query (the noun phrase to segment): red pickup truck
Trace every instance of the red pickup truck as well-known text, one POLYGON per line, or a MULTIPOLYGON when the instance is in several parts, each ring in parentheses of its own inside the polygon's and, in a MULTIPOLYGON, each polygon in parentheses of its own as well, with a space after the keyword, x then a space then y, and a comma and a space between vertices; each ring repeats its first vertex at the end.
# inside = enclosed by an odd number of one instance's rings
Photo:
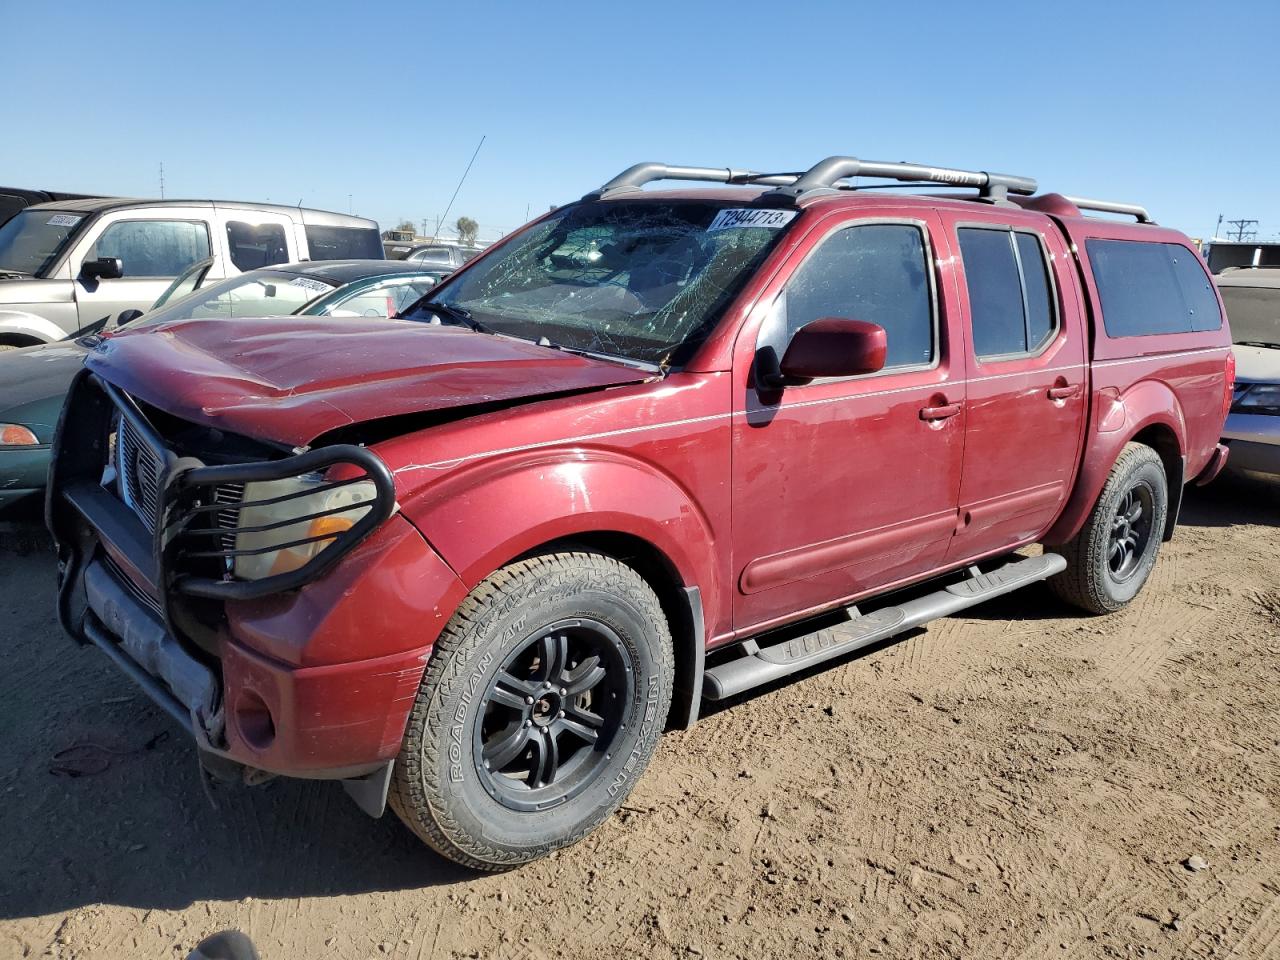
POLYGON ((1229 330, 1204 262, 1182 234, 1155 226, 1141 208, 1043 193, 1026 177, 833 157, 798 175, 641 164, 488 249, 397 320, 194 320, 106 338, 93 350, 61 416, 47 515, 60 551, 59 617, 72 636, 98 647, 190 731, 208 770, 254 783, 270 775, 339 779, 369 813, 391 806, 415 832, 444 855, 482 870, 510 867, 581 839, 619 806, 650 759, 663 726, 693 723, 703 700, 730 698, 1027 584, 1046 579, 1061 597, 1099 614, 1126 605, 1142 587, 1175 523, 1185 483, 1210 480, 1226 459, 1218 442, 1233 389, 1229 330), (873 181, 952 188, 948 195, 882 194, 873 181), (662 179, 719 182, 712 188, 642 189, 662 179))

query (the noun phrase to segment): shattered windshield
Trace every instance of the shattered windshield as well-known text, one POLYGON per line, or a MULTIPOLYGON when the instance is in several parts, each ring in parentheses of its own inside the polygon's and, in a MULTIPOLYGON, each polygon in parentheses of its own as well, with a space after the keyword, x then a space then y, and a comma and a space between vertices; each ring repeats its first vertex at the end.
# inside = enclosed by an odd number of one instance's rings
POLYGON ((705 338, 727 304, 784 233, 796 211, 732 207, 726 202, 637 200, 587 202, 567 207, 492 253, 429 296, 405 316, 411 320, 458 316, 487 331, 535 340, 544 339, 558 347, 661 365, 679 364, 705 338))

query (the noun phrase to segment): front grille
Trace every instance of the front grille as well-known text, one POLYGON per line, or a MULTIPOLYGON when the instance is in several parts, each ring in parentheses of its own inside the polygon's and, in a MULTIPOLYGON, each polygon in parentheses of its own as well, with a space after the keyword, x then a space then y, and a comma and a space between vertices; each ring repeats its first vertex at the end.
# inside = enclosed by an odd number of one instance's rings
POLYGON ((101 551, 101 557, 104 565, 116 580, 131 596, 163 622, 163 615, 160 603, 126 574, 107 552, 101 551))
POLYGON ((126 503, 142 521, 148 531, 154 533, 158 524, 160 497, 160 489, 163 473, 163 463, 139 436, 127 417, 120 417, 116 440, 116 451, 121 494, 126 503))

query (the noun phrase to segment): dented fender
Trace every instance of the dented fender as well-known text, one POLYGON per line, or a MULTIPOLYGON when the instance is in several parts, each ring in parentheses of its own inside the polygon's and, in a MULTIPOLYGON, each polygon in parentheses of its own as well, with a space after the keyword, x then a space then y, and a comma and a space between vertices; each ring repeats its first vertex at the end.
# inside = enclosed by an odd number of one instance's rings
POLYGON ((712 624, 719 615, 721 574, 715 555, 724 548, 695 498, 674 478, 652 464, 618 450, 577 446, 570 449, 546 449, 481 461, 469 468, 453 471, 401 505, 404 513, 470 589, 508 562, 547 543, 586 534, 619 533, 642 539, 666 557, 685 586, 699 585, 707 606, 707 621, 712 624))

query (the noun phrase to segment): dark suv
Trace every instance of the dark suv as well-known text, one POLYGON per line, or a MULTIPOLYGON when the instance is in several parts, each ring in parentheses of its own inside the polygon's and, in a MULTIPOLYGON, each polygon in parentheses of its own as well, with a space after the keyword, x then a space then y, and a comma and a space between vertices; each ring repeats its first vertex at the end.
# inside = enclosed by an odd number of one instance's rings
POLYGON ((341 779, 366 810, 381 814, 386 800, 417 834, 448 857, 484 870, 519 864, 581 839, 620 805, 649 761, 663 726, 693 723, 703 699, 724 700, 1037 580, 1095 614, 1122 608, 1142 587, 1175 523, 1184 483, 1210 480, 1226 459, 1218 440, 1232 392, 1230 336, 1205 265, 1183 234, 1154 225, 1142 208, 1042 194, 1028 177, 832 157, 800 175, 642 164, 525 227, 440 284, 407 315, 422 322, 281 320, 171 323, 160 336, 120 333, 94 350, 63 414, 47 508, 61 556, 60 618, 72 636, 101 649, 190 731, 208 768, 255 782, 266 774, 341 779), (905 196, 854 188, 855 176, 971 189, 973 195, 905 196), (715 189, 642 190, 662 179, 721 182, 715 189), (1134 223, 1083 216, 1085 209, 1127 215, 1134 223))

